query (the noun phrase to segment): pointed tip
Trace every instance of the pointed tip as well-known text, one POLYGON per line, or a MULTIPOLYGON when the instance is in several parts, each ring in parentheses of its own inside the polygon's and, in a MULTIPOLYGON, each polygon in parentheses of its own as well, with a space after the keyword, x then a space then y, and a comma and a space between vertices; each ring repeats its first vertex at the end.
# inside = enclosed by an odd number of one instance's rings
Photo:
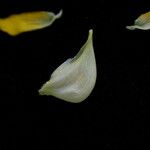
POLYGON ((89 29, 89 33, 93 34, 91 33, 93 33, 93 29, 89 29))
POLYGON ((48 90, 43 89, 43 87, 39 90, 38 91, 39 95, 42 95, 40 96, 45 95, 51 95, 46 91, 48 90))
POLYGON ((44 95, 44 93, 42 89, 42 88, 39 90, 38 91, 39 95, 44 95))
POLYGON ((63 13, 63 10, 61 9, 58 14, 56 14, 55 18, 57 19, 61 17, 63 13))
POLYGON ((93 29, 89 29, 88 38, 88 40, 87 41, 91 39, 92 39, 93 35, 93 29))
POLYGON ((51 95, 51 89, 52 89, 50 85, 50 81, 47 81, 46 83, 42 85, 42 86, 38 91, 39 95, 51 95))
POLYGON ((135 26, 126 26, 126 29, 133 30, 135 30, 135 26))
POLYGON ((89 29, 89 36, 92 36, 93 34, 93 29, 89 29))

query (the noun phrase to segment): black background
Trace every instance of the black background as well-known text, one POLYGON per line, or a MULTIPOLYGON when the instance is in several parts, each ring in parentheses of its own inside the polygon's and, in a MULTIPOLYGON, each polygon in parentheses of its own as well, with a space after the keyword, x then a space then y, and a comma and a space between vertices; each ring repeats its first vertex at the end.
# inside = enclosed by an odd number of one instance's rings
POLYGON ((142 0, 110 1, 106 0, 79 2, 80 1, 38 0, 0 0, 0 17, 6 17, 11 14, 29 11, 45 10, 57 13, 63 8, 63 15, 60 19, 55 21, 53 25, 44 29, 31 32, 24 33, 16 37, 12 37, 3 32, 0 32, 0 78, 1 84, 0 88, 1 94, 0 102, 1 118, 1 150, 10 149, 38 149, 45 150, 88 149, 116 149, 126 150, 130 147, 144 149, 144 139, 149 128, 146 124, 148 109, 150 77, 149 48, 150 31, 142 31, 140 30, 130 31, 125 28, 126 25, 131 25, 136 18, 141 14, 150 11, 150 5, 147 0, 142 0), (77 104, 71 104, 53 97, 39 96, 38 93, 39 88, 50 78, 50 74, 63 62, 67 59, 74 56, 85 42, 87 38, 89 29, 94 29, 94 35, 93 39, 98 71, 96 85, 92 93, 84 102, 77 104))

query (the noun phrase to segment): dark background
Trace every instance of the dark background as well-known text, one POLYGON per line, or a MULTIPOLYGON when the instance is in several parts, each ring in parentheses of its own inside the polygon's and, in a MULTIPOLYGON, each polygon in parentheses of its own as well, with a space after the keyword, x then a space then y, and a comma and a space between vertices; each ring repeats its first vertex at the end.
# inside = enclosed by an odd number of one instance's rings
POLYGON ((57 13, 63 8, 63 16, 51 26, 43 29, 25 33, 15 37, 12 37, 0 31, 0 85, 1 96, 0 100, 1 120, 1 127, 0 134, 2 137, 0 149, 30 149, 34 150, 38 149, 45 150, 88 149, 116 149, 126 150, 129 148, 138 149, 136 148, 144 149, 145 143, 144 139, 149 127, 146 123, 148 116, 149 106, 148 106, 150 87, 150 70, 149 55, 150 31, 142 31, 140 30, 130 31, 125 28, 126 25, 131 25, 136 18, 141 14, 150 11, 150 5, 147 0, 142 0, 110 1, 106 0, 92 1, 69 1, 71 2, 57 0, 53 1, 49 0, 0 0, 0 17, 6 17, 11 14, 29 11, 45 10, 57 13), (76 55, 80 48, 85 42, 87 38, 89 29, 94 29, 94 35, 93 39, 98 72, 96 85, 92 93, 84 102, 77 104, 68 103, 53 97, 39 96, 38 93, 39 88, 49 79, 52 72, 63 62, 67 59, 76 55))

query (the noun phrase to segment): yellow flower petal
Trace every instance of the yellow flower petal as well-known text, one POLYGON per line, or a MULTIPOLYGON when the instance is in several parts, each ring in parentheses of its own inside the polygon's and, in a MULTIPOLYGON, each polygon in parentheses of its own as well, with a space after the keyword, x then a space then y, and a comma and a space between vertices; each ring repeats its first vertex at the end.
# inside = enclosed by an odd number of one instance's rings
POLYGON ((0 30, 1 30, 9 34, 10 35, 15 36, 19 34, 24 32, 31 31, 39 29, 41 29, 50 25, 57 19, 61 17, 62 13, 62 9, 56 16, 54 13, 45 11, 29 12, 18 14, 12 15, 6 18, 2 19, 0 19, 0 30))
POLYGON ((146 30, 150 29, 150 12, 148 12, 146 13, 141 15, 135 20, 134 25, 130 26, 127 26, 126 28, 131 30, 138 29, 146 30))

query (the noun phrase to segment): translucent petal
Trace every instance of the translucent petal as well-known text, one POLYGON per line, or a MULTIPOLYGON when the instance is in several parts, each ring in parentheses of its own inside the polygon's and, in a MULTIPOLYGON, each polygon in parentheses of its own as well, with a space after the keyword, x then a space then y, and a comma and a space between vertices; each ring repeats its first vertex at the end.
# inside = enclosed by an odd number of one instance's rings
POLYGON ((135 20, 134 25, 130 26, 125 27, 130 30, 139 29, 143 30, 147 30, 150 29, 150 12, 148 12, 146 13, 141 15, 135 20))
POLYGON ((93 34, 93 30, 89 30, 89 34, 88 38, 86 42, 75 57, 66 61, 55 70, 52 74, 50 80, 45 83, 39 91, 40 95, 51 95, 60 99, 64 100, 68 102, 77 103, 81 102, 87 98, 89 96, 93 89, 96 81, 96 64, 93 46, 92 36, 93 34))

